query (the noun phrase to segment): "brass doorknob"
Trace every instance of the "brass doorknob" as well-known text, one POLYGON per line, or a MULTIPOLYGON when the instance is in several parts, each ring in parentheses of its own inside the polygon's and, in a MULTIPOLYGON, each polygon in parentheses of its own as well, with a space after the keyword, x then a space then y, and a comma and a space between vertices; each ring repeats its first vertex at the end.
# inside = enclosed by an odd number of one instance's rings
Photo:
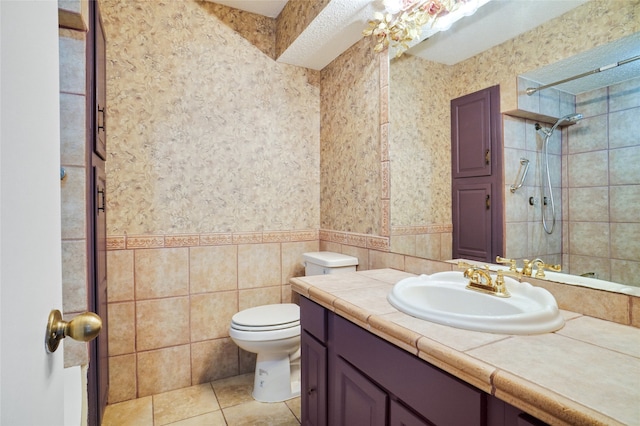
POLYGON ((64 321, 60 310, 52 310, 49 316, 46 331, 46 348, 48 353, 54 353, 58 347, 60 340, 68 336, 75 340, 87 342, 93 339, 100 333, 102 326, 102 320, 98 315, 92 312, 86 312, 78 315, 68 322, 64 321))

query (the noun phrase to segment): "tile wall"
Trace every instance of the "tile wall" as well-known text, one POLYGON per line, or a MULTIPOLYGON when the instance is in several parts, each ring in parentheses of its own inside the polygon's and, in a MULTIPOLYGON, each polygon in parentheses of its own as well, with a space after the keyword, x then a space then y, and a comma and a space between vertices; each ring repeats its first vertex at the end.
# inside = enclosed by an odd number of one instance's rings
POLYGON ((640 122, 640 77, 609 87, 578 95, 576 101, 576 111, 583 114, 585 118, 577 124, 568 128, 567 143, 563 145, 563 190, 568 194, 563 199, 564 220, 567 224, 564 234, 564 263, 572 274, 595 272, 598 277, 630 285, 640 285, 637 278, 640 274, 640 193, 640 122))
MULTIPOLYGON (((615 85, 580 94, 575 97, 575 112, 582 113, 585 118, 578 123, 553 134, 549 146, 552 182, 557 213, 556 230, 550 236, 543 231, 541 217, 541 186, 544 179, 543 170, 542 138, 534 128, 536 121, 504 115, 505 155, 506 238, 506 256, 515 259, 542 257, 545 261, 562 264, 564 271, 577 275, 593 272, 599 278, 629 285, 639 285, 637 277, 640 272, 640 247, 637 243, 640 232, 640 217, 635 206, 640 204, 640 172, 634 160, 640 155, 637 122, 632 118, 640 115, 640 77, 615 85), (509 189, 518 174, 519 158, 530 159, 530 169, 524 187, 512 194, 509 189), (530 206, 529 197, 535 197, 538 205, 530 206)), ((542 123, 547 128, 551 125, 542 123)))
MULTIPOLYGON (((67 29, 59 29, 61 137, 60 141, 61 166, 67 174, 61 181, 62 253, 63 311, 66 320, 87 310, 87 235, 86 202, 87 187, 86 172, 86 150, 85 120, 86 100, 85 73, 85 44, 86 32, 67 29)), ((87 344, 66 338, 64 345, 64 361, 65 367, 88 364, 87 344)))
MULTIPOLYGON (((536 121, 505 115, 503 119, 504 151, 505 237, 505 257, 519 260, 541 258, 548 263, 562 264, 563 205, 562 168, 562 130, 556 130, 550 139, 548 148, 550 173, 556 212, 556 223, 552 234, 547 234, 543 228, 542 215, 544 209, 548 229, 551 229, 552 219, 550 202, 544 207, 543 194, 543 185, 546 185, 546 175, 544 171, 544 156, 542 152, 543 137, 535 129, 536 121), (520 163, 521 158, 529 160, 529 169, 523 187, 511 193, 510 188, 524 171, 520 163)), ((553 124, 539 123, 545 128, 550 128, 553 124)), ((549 190, 544 190, 544 196, 549 197, 549 190)))
POLYGON ((318 233, 312 230, 299 232, 170 236, 110 237, 108 241, 109 321, 110 404, 253 371, 255 356, 240 350, 227 335, 232 315, 240 310, 259 305, 290 302, 292 298, 289 282, 290 277, 305 275, 301 253, 318 251, 318 233))

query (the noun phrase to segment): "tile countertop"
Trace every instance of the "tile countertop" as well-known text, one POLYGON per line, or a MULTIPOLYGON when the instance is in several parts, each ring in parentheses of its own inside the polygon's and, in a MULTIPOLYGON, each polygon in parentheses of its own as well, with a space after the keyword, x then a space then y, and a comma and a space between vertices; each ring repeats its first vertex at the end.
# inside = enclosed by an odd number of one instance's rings
POLYGON ((293 290, 397 346, 425 360, 474 386, 551 424, 628 425, 640 425, 640 329, 594 318, 567 311, 561 311, 567 324, 555 333, 523 336, 492 334, 454 328, 415 318, 401 312, 388 303, 386 298, 393 285, 399 280, 416 275, 391 269, 382 269, 348 273, 291 278, 293 290))

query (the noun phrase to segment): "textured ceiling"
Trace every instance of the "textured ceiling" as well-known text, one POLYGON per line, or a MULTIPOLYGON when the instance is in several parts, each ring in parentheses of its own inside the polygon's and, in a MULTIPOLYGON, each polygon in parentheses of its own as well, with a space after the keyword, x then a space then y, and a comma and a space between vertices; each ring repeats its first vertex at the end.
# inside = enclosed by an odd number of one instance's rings
POLYGON ((278 16, 286 4, 288 0, 209 0, 209 1, 242 10, 254 13, 273 18, 278 16))

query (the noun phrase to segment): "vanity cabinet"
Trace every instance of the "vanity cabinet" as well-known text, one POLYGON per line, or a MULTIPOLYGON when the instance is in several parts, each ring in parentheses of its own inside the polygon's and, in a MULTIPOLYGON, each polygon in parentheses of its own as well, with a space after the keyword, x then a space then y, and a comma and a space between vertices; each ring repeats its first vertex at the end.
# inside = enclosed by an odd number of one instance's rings
POLYGON ((318 426, 327 425, 345 426, 370 425, 408 425, 485 426, 538 425, 544 424, 517 409, 441 370, 380 338, 304 297, 300 297, 302 331, 301 336, 302 364, 301 383, 302 424, 318 426))

